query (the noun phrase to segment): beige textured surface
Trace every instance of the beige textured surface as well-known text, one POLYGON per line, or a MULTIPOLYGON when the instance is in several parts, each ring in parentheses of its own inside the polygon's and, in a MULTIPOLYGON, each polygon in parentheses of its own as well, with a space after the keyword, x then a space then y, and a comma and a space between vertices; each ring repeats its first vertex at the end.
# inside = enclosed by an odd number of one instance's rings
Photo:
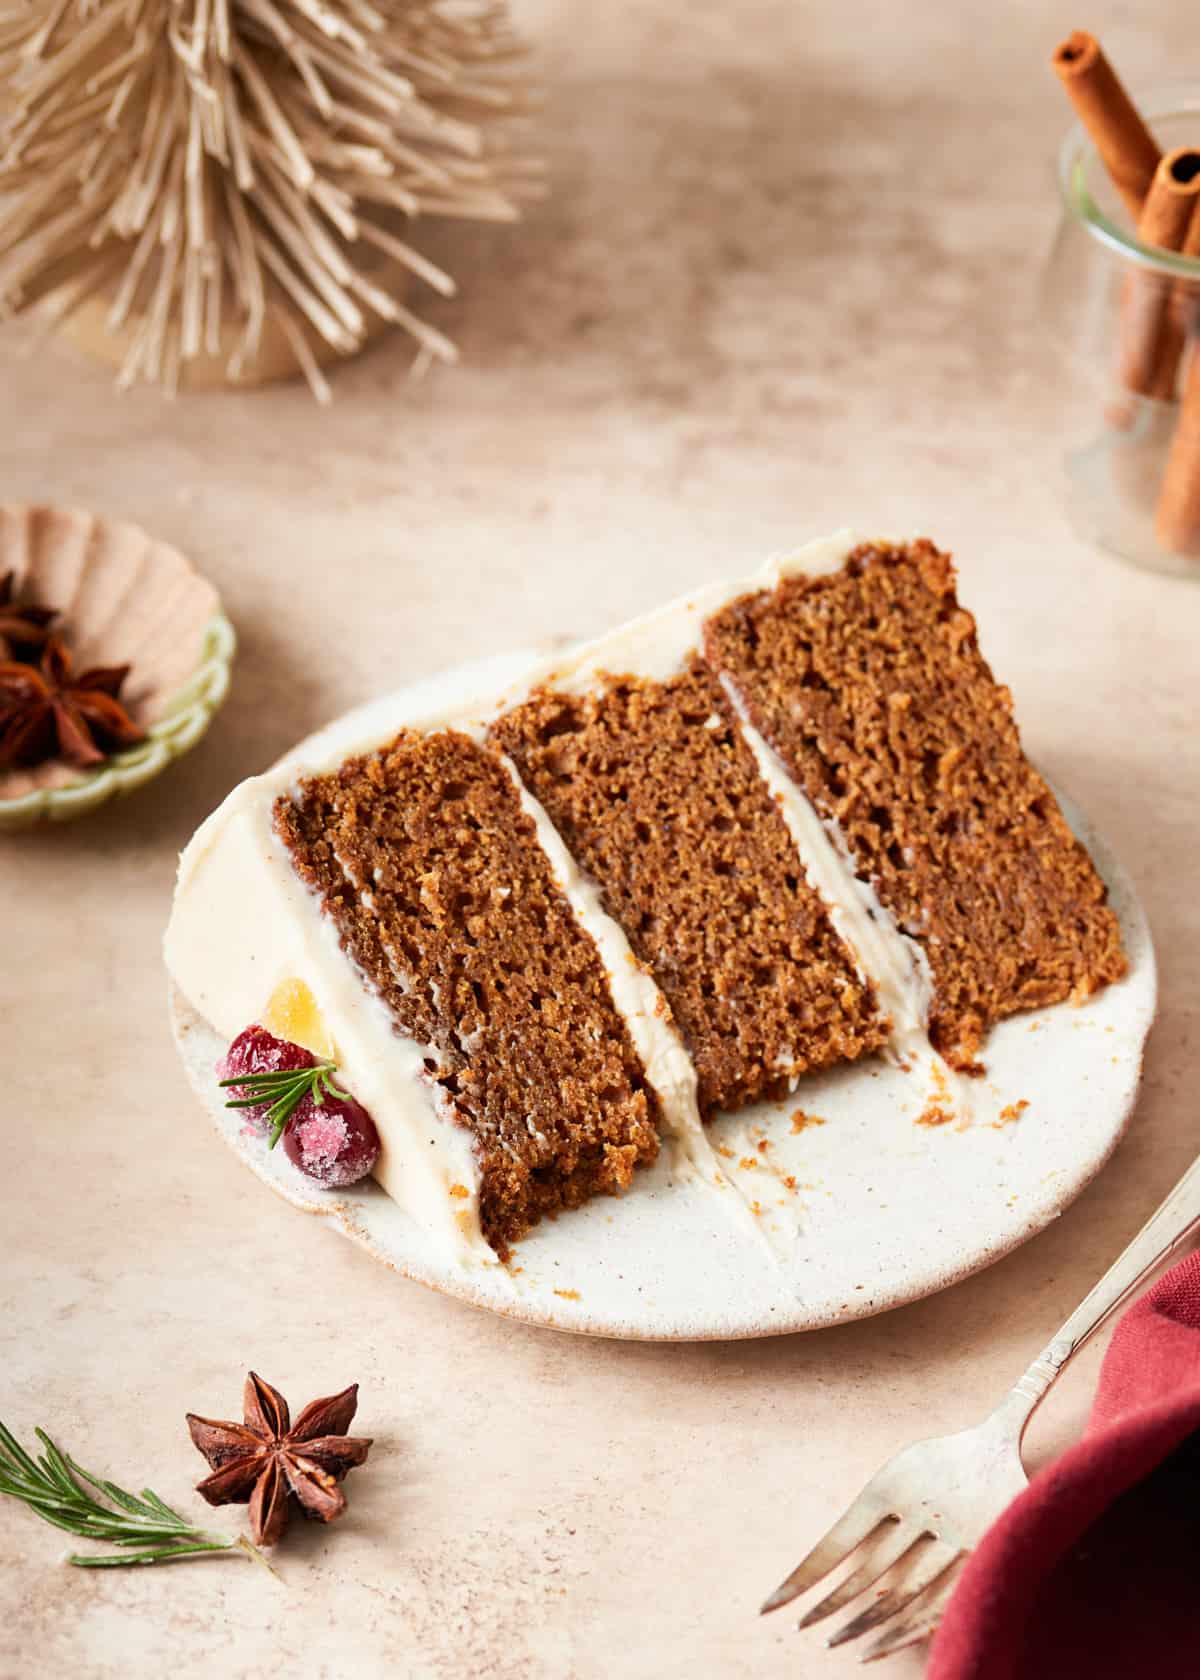
MULTIPOLYGON (((463 343, 464 368, 413 388, 394 339, 342 374, 329 414, 295 388, 178 401, 110 397, 105 375, 60 353, 24 361, 21 330, 0 338, 3 495, 55 499, 133 518, 191 554, 216 583, 243 638, 234 694, 202 746, 138 798, 67 830, 0 840, 0 1011, 7 1171, 0 1197, 0 1409, 24 1433, 40 1420, 91 1461, 188 1506, 201 1466, 182 1430, 185 1408, 228 1415, 250 1363, 300 1403, 356 1378, 364 1385, 360 1424, 377 1442, 340 1529, 294 1531, 278 1585, 234 1562, 95 1576, 59 1568, 60 1538, 15 1507, 0 1511, 4 1676, 402 1675, 413 1680, 832 1676, 856 1672, 852 1660, 753 1607, 885 1454, 914 1435, 971 1421, 1022 1366, 1175 1179, 1196 1149, 1200 955, 1195 846, 1200 589, 1123 570, 1072 540, 1047 487, 1060 410, 1028 321, 1032 281, 1054 214, 1051 156, 1064 118, 1045 60, 1058 22, 1030 0, 996 18, 984 5, 795 7, 789 0, 625 0, 597 9, 542 0, 522 13, 544 40, 556 195, 525 235, 438 232, 464 293, 435 314, 463 343), (1014 687, 1029 746, 1105 831, 1137 881, 1158 938, 1164 1002, 1139 1117, 1108 1170, 1058 1225, 979 1279, 886 1318, 805 1337, 723 1347, 627 1347, 523 1330, 405 1286, 238 1172, 190 1098, 167 1034, 158 945, 178 847, 228 786, 324 719, 389 684, 516 641, 587 632, 849 516, 869 527, 925 530, 957 550, 991 657, 1014 687)), ((1132 80, 1171 70, 1168 24, 1188 40, 1183 0, 1101 7, 1089 17, 1132 80)), ((1094 1379, 1095 1351, 1074 1366, 1034 1428, 1035 1460, 1078 1430, 1094 1379)), ((916 1677, 923 1661, 909 1654, 889 1672, 916 1677)))

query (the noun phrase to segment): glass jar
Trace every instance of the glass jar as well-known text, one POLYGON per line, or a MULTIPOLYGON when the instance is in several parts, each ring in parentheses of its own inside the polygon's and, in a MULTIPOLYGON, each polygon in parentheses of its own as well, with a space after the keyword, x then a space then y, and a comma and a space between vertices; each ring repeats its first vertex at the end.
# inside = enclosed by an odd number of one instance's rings
MULTIPOLYGON (((1069 517, 1079 534, 1134 564, 1200 580, 1200 261, 1140 244, 1101 161, 1083 129, 1077 125, 1067 135, 1058 158, 1063 215, 1042 279, 1040 311, 1063 376, 1061 387, 1066 406, 1061 488, 1069 517)), ((1200 146, 1200 95, 1168 92, 1141 107, 1164 152, 1186 144, 1200 146)))

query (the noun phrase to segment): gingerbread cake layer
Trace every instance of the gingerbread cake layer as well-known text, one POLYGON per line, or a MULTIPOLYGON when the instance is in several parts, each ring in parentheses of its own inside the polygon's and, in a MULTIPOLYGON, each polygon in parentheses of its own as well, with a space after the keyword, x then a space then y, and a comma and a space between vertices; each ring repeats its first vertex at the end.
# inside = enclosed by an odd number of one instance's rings
POLYGON ((927 541, 907 545, 863 544, 833 576, 785 578, 776 588, 743 596, 708 620, 704 644, 710 665, 732 681, 747 714, 823 818, 839 827, 858 873, 926 953, 935 987, 929 1025, 933 1042, 955 1066, 970 1069, 987 1025, 1010 1013, 1088 994, 1127 969, 1117 919, 1106 903, 1106 890, 1082 845, 1074 838, 1048 786, 1023 756, 1008 690, 996 683, 979 649, 974 618, 957 603, 953 562, 927 541))
POLYGON ((430 1047, 425 1069, 445 1111, 473 1134, 480 1170, 480 1220, 485 1235, 500 1255, 540 1217, 628 1185, 636 1167, 656 1158, 659 1107, 610 993, 602 963, 557 884, 511 779, 498 759, 461 732, 445 731, 426 736, 404 731, 386 750, 346 761, 337 772, 311 777, 276 802, 274 823, 297 868, 335 924, 344 949, 392 1014, 397 1032, 430 1047))
POLYGON ((671 1010, 697 1071, 699 1108, 705 1115, 784 1093, 801 1073, 877 1049, 886 1038, 886 1024, 806 878, 791 837, 737 729, 720 685, 697 658, 680 675, 664 682, 628 676, 612 678, 597 692, 577 695, 544 688, 494 721, 488 738, 508 755, 576 859, 600 886, 605 910, 620 924, 635 955, 649 967, 671 1010))

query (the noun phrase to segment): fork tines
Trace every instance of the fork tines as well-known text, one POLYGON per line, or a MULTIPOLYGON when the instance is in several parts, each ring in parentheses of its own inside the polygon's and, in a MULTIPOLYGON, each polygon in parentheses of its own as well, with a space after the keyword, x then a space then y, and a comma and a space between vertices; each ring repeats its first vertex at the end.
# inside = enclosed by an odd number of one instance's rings
POLYGON ((791 1603, 853 1556, 855 1567, 799 1620, 799 1628, 807 1628, 870 1594, 868 1600, 831 1633, 826 1643, 833 1648, 885 1627, 886 1631, 863 1654, 862 1661, 876 1660, 932 1634, 954 1586, 964 1553, 916 1525, 860 1497, 761 1606, 764 1614, 791 1603))

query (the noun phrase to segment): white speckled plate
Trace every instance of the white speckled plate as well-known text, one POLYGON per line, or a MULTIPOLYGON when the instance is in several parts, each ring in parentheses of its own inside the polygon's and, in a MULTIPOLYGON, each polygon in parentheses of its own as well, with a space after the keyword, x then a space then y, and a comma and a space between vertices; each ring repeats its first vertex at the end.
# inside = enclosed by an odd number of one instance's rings
MULTIPOLYGON (((1132 1113, 1156 999, 1155 963, 1147 924, 1128 878, 1079 812, 1060 795, 1065 812, 1108 883, 1130 956, 1130 975, 1080 1008, 1064 1005, 1011 1019, 992 1032, 984 1050, 988 1076, 968 1083, 974 1110, 971 1120, 934 1127, 918 1124, 926 1094, 915 1080, 877 1059, 804 1080, 793 1098, 717 1119, 710 1132, 733 1186, 722 1192, 675 1173, 669 1149, 621 1200, 605 1198, 540 1226, 518 1245, 511 1266, 467 1271, 441 1261, 401 1210, 373 1183, 331 1196, 315 1193, 282 1154, 243 1137, 240 1116, 224 1107, 213 1069, 225 1046, 172 987, 171 1020, 189 1080, 224 1139, 262 1179, 299 1209, 318 1214, 401 1274, 470 1303, 533 1323, 588 1334, 647 1339, 729 1339, 816 1328, 889 1309, 934 1292, 989 1264, 1040 1230, 1072 1201, 1107 1160, 1132 1113)), ((514 672, 496 665, 497 685, 514 672)))

